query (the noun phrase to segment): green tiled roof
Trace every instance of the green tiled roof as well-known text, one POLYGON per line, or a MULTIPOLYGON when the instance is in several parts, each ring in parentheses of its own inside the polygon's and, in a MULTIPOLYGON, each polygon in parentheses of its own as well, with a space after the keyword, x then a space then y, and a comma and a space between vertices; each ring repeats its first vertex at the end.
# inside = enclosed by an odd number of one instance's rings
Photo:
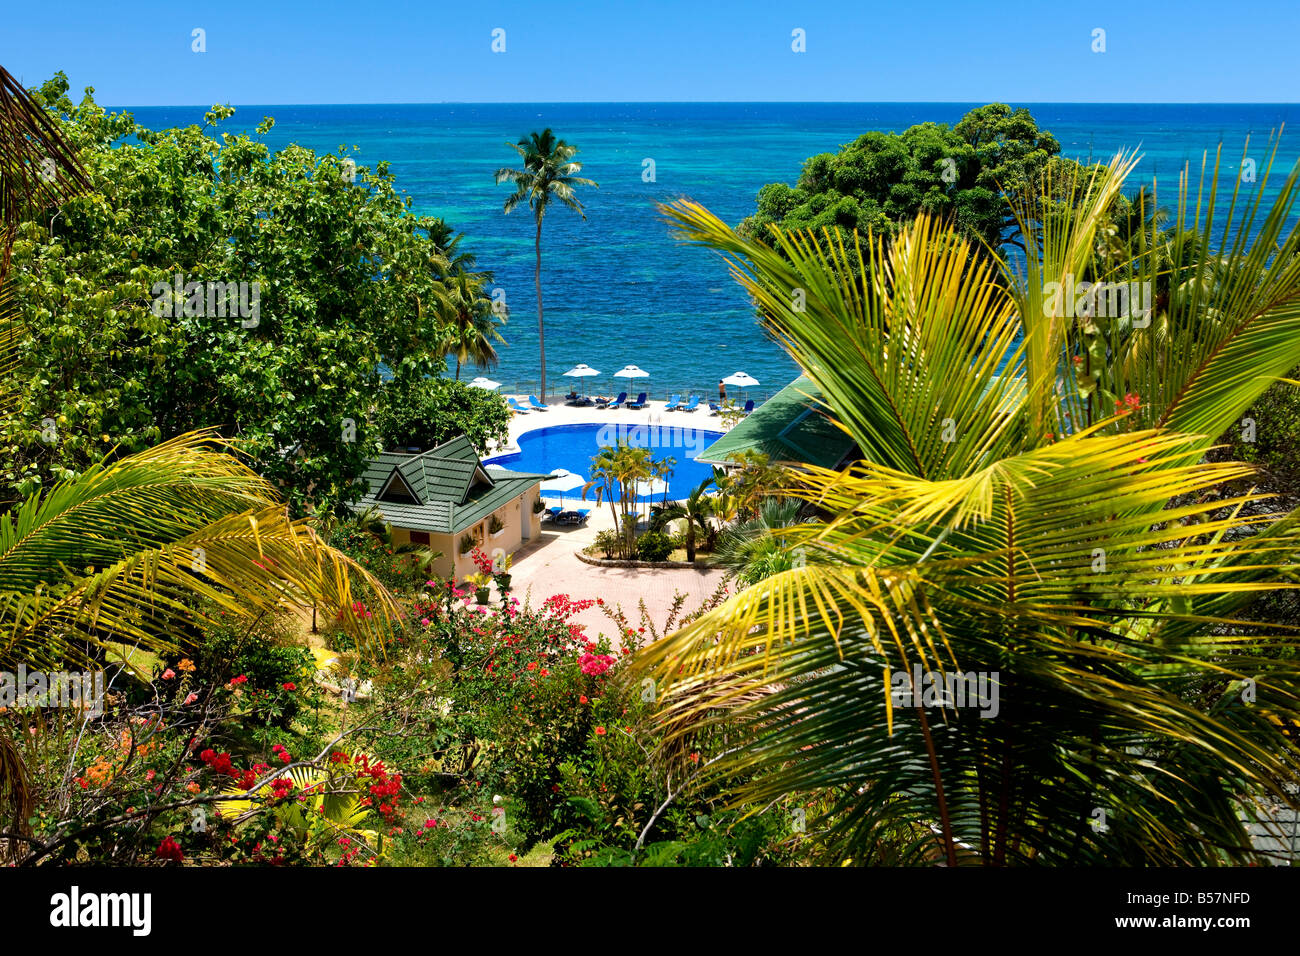
POLYGON ((471 526, 543 480, 547 476, 497 469, 486 471, 468 438, 460 437, 421 454, 415 455, 386 452, 371 460, 363 476, 367 491, 355 506, 356 510, 376 508, 388 523, 400 528, 443 534, 456 534, 471 526), (393 501, 378 497, 396 473, 416 498, 416 502, 393 501))
POLYGON ((804 463, 834 469, 853 451, 853 440, 820 410, 821 392, 806 376, 801 376, 773 396, 706 449, 697 460, 721 465, 745 452, 765 453, 772 462, 804 463))

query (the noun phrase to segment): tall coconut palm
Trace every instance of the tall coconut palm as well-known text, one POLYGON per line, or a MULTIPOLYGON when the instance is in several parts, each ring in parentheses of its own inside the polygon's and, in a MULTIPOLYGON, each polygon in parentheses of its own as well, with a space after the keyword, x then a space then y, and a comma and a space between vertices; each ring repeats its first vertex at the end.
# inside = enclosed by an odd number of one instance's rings
POLYGON ((1098 228, 1107 221, 1134 160, 1124 155, 1087 179, 1044 184, 1014 204, 1024 226, 1026 257, 1016 266, 979 255, 953 228, 924 217, 893 238, 771 232, 770 245, 740 236, 699 205, 684 200, 665 210, 685 238, 722 253, 762 311, 764 324, 824 395, 825 410, 853 438, 863 457, 840 472, 806 466, 786 491, 820 510, 821 519, 789 533, 808 560, 751 586, 638 657, 663 690, 661 716, 672 736, 724 717, 747 731, 734 749, 709 761, 703 778, 744 772, 750 782, 735 797, 758 806, 809 791, 832 796, 827 824, 838 859, 879 860, 883 845, 902 862, 1204 864, 1257 859, 1239 811, 1261 793, 1295 808, 1300 764, 1300 672, 1294 634, 1234 618, 1258 591, 1294 586, 1300 515, 1243 510, 1260 495, 1203 493, 1249 477, 1249 465, 1206 460, 1206 451, 1272 382, 1300 363, 1300 233, 1294 219, 1299 165, 1266 204, 1264 186, 1211 220, 1187 222, 1188 208, 1215 209, 1218 162, 1196 208, 1183 184, 1169 256, 1149 242, 1105 278, 1155 284, 1161 262, 1181 263, 1188 247, 1218 250, 1202 267, 1214 281, 1183 283, 1147 314, 1093 316, 1083 324, 1063 304, 1059 285, 1094 268, 1098 228), (1118 410, 1092 406, 1071 379, 1086 334, 1103 360, 1098 386, 1123 397, 1118 410), (1068 193, 1069 216, 1042 215, 1041 199, 1068 193))
POLYGON ((495 174, 496 183, 510 182, 516 189, 504 202, 504 213, 509 214, 524 201, 533 212, 535 223, 535 279, 538 321, 540 376, 540 392, 543 402, 546 396, 546 364, 544 338, 543 301, 541 282, 541 239, 544 216, 552 203, 557 201, 577 213, 585 220, 584 206, 575 195, 575 186, 598 186, 594 181, 576 175, 582 170, 582 163, 573 159, 579 149, 556 137, 549 127, 540 133, 534 132, 509 145, 519 154, 523 164, 521 169, 501 168, 495 174))

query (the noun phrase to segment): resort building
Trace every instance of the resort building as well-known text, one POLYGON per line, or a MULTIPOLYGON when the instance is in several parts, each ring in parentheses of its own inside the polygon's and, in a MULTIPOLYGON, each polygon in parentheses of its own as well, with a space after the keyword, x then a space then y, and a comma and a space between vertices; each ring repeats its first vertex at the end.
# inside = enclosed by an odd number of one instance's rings
POLYGON ((800 376, 739 422, 697 457, 698 461, 725 467, 734 466, 737 457, 747 452, 763 453, 773 463, 807 464, 832 469, 855 457, 855 442, 826 415, 821 404, 822 392, 805 376, 800 376))
POLYGON ((485 467, 471 442, 462 436, 419 454, 386 452, 371 460, 363 477, 368 491, 354 507, 357 512, 374 507, 391 527, 394 548, 408 543, 428 546, 442 554, 434 564, 435 575, 463 579, 476 571, 469 552, 475 545, 491 557, 499 548, 509 554, 540 535, 540 485, 547 475, 516 472, 494 466, 485 467))

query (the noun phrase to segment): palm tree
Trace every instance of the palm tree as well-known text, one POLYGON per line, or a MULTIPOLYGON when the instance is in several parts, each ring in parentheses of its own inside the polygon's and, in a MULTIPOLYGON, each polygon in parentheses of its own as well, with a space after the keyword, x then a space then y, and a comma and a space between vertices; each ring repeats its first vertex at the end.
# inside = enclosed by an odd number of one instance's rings
POLYGON ((522 169, 500 168, 495 175, 496 183, 511 182, 517 190, 504 201, 504 211, 507 215, 525 201, 533 212, 535 220, 535 281, 537 300, 541 401, 546 400, 546 369, 541 278, 541 238, 544 215, 553 201, 558 201, 579 214, 585 220, 584 207, 575 195, 574 187, 582 185, 597 186, 594 181, 576 176, 583 164, 573 158, 579 150, 556 137, 548 127, 541 133, 534 132, 521 138, 517 144, 507 144, 517 151, 523 162, 522 169))
POLYGON ((803 467, 785 492, 817 507, 821 518, 788 534, 808 561, 774 574, 640 653, 637 663, 656 677, 663 722, 674 739, 721 719, 746 734, 708 762, 700 782, 745 779, 734 798, 758 807, 802 792, 829 796, 828 843, 838 859, 928 862, 984 864, 1204 864, 1258 860, 1238 811, 1260 795, 1295 808, 1300 777, 1300 671, 1294 635, 1236 617, 1257 592, 1294 585, 1300 513, 1245 511, 1259 495, 1206 493, 1251 476, 1250 465, 1206 460, 1206 451, 1274 380, 1300 364, 1300 231, 1293 218, 1300 164, 1265 204, 1265 188, 1212 221, 1186 222, 1189 208, 1216 209, 1218 162, 1196 208, 1182 184, 1167 257, 1150 240, 1104 278, 1156 284, 1161 261, 1183 262, 1189 248, 1218 250, 1196 266, 1214 281, 1179 283, 1150 314, 1094 316, 1099 389, 1123 397, 1114 413, 1068 385, 1085 333, 1055 291, 1095 266, 1097 229, 1108 220, 1134 158, 1122 155, 1085 178, 1041 185, 1012 204, 1024 226, 1026 258, 1017 265, 980 255, 952 227, 923 216, 892 238, 770 232, 771 245, 742 237, 699 205, 684 200, 664 209, 684 238, 722 253, 762 312, 764 325, 820 390, 828 414, 854 438, 862 459, 840 471, 803 467), (1041 198, 1070 196, 1069 216, 1043 215, 1041 198))
POLYGON ((468 362, 485 369, 497 364, 499 357, 494 344, 506 342, 499 330, 502 321, 491 300, 483 294, 483 277, 470 273, 454 273, 443 282, 449 295, 444 310, 446 321, 448 352, 456 358, 455 378, 459 380, 462 365, 468 362))
POLYGON ((708 519, 714 512, 712 499, 706 491, 714 482, 714 476, 709 476, 702 480, 691 492, 685 500, 668 504, 659 512, 660 519, 666 521, 682 519, 685 521, 684 534, 684 543, 688 562, 694 562, 696 557, 696 528, 707 535, 709 531, 708 519))
POLYGON ((594 490, 597 507, 604 500, 608 501, 616 526, 621 529, 625 555, 631 552, 639 512, 635 492, 636 483, 652 478, 656 464, 648 448, 632 447, 621 441, 617 445, 604 447, 592 458, 591 480, 582 487, 582 498, 594 490))
POLYGON ((719 538, 716 551, 717 563, 728 570, 743 585, 750 586, 777 573, 789 570, 798 564, 800 556, 791 546, 790 529, 799 523, 803 502, 792 498, 765 498, 757 505, 755 517, 739 522, 724 529, 719 538))

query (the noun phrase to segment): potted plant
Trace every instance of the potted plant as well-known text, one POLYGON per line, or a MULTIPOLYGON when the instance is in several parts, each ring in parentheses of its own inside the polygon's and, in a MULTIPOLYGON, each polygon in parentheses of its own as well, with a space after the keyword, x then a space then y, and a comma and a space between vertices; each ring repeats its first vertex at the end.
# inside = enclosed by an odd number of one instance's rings
POLYGON ((512 562, 512 555, 506 552, 494 565, 492 576, 504 601, 511 584, 511 577, 510 570, 512 562))
POLYGON ((475 547, 475 541, 471 534, 466 533, 459 541, 459 554, 464 555, 470 553, 475 547))
POLYGON ((473 587, 477 605, 487 605, 489 600, 490 594, 489 584, 491 580, 489 576, 479 573, 474 573, 467 578, 467 582, 473 587))
POLYGON ((494 514, 489 521, 489 534, 494 539, 499 537, 505 532, 505 526, 500 517, 494 514))
POLYGON ((533 501, 532 508, 532 514, 540 514, 547 509, 544 501, 539 497, 533 501))

